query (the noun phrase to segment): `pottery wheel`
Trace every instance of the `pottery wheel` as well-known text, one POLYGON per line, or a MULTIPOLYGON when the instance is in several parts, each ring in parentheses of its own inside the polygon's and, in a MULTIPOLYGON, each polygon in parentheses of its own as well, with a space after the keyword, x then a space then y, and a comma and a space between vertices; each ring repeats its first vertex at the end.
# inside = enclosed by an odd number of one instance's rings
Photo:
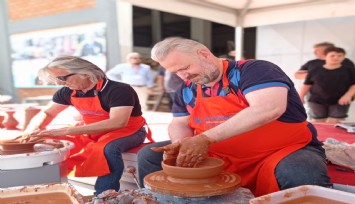
POLYGON ((0 155, 7 155, 25 153, 30 153, 35 152, 35 150, 34 146, 39 143, 43 142, 45 140, 38 140, 40 141, 32 142, 23 143, 17 142, 13 142, 9 143, 3 142, 0 141, 0 155))
POLYGON ((23 169, 41 167, 45 165, 51 164, 55 164, 63 161, 67 159, 69 155, 70 151, 74 146, 74 143, 69 141, 61 140, 46 139, 39 143, 35 143, 32 147, 32 151, 25 153, 20 153, 12 151, 7 151, 4 153, 0 151, 0 170, 8 170, 23 169))
POLYGON ((0 143, 0 155, 4 155, 23 154, 27 154, 39 152, 44 151, 50 151, 56 148, 61 148, 65 146, 59 141, 51 140, 40 140, 35 142, 21 143, 0 143))
POLYGON ((237 189, 240 185, 241 179, 238 175, 224 171, 216 177, 211 179, 211 182, 205 182, 201 182, 201 183, 190 181, 194 179, 190 179, 186 180, 186 183, 180 182, 174 182, 174 179, 172 179, 162 171, 158 171, 147 175, 144 179, 144 183, 146 188, 154 192, 172 196, 187 197, 201 197, 221 195, 229 193, 237 189))

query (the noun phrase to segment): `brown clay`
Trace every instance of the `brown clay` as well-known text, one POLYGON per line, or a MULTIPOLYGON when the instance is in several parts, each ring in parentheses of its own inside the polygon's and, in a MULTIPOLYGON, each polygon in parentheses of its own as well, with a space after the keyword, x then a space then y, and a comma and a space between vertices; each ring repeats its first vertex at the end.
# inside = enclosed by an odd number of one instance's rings
POLYGON ((67 194, 60 192, 55 192, 53 193, 47 193, 31 195, 17 196, 15 197, 1 198, 2 202, 7 203, 33 203, 50 204, 54 203, 67 204, 72 204, 72 203, 69 196, 67 194))
POLYGON ((0 115, 0 128, 4 128, 3 124, 2 124, 5 117, 2 115, 0 115))
POLYGON ((204 179, 213 177, 217 176, 222 172, 224 165, 224 161, 220 159, 214 158, 209 157, 195 167, 191 168, 187 167, 181 167, 175 166, 176 160, 176 158, 167 159, 162 162, 162 166, 164 173, 171 177, 175 178, 190 179, 204 179))
POLYGON ((14 116, 15 110, 8 110, 4 112, 6 112, 6 113, 5 117, 2 123, 2 125, 3 125, 5 129, 9 130, 13 130, 17 129, 17 126, 19 123, 14 116))
POLYGON ((34 151, 34 145, 38 143, 38 142, 42 142, 44 140, 40 141, 24 143, 21 143, 17 141, 9 140, 0 140, 0 154, 14 154, 25 153, 29 153, 34 151))
POLYGON ((206 182, 198 183, 191 183, 192 179, 187 179, 183 182, 184 179, 180 179, 177 183, 168 178, 169 176, 162 171, 158 171, 147 175, 144 179, 144 184, 146 188, 154 192, 172 196, 187 197, 200 197, 221 195, 229 193, 237 189, 240 185, 241 179, 238 175, 231 173, 223 171, 217 176, 216 180, 211 180, 211 182, 205 183, 206 182))
POLYGON ((332 199, 322 198, 324 197, 312 196, 305 196, 303 197, 294 199, 289 201, 281 202, 279 203, 282 204, 348 204, 345 202, 337 201, 332 199))
POLYGON ((169 176, 167 176, 167 180, 173 183, 186 184, 204 184, 213 183, 217 181, 218 181, 219 177, 218 174, 217 176, 208 178, 196 179, 186 179, 176 178, 169 176))
POLYGON ((238 188, 240 185, 241 178, 235 174, 223 171, 224 161, 216 158, 207 158, 196 166, 192 168, 186 167, 180 167, 176 166, 176 157, 162 161, 162 166, 163 170, 149 174, 144 179, 145 186, 152 191, 172 196, 189 197, 199 197, 221 195, 228 193, 238 188))

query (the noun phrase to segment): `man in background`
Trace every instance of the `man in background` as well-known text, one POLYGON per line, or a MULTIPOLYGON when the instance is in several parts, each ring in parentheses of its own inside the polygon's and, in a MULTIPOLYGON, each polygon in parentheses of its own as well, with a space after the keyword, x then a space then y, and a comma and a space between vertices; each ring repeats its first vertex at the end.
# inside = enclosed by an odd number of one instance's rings
MULTIPOLYGON (((322 43, 318 43, 313 46, 314 50, 314 52, 313 52, 316 57, 316 59, 310 60, 308 61, 304 64, 301 67, 294 75, 296 79, 300 79, 303 80, 306 78, 308 71, 317 67, 322 67, 325 63, 325 56, 324 52, 327 48, 331 47, 335 47, 336 46, 332 43, 328 42, 320 42, 322 43)), ((343 62, 341 63, 345 66, 347 66, 355 68, 355 67, 354 63, 350 60, 346 58, 345 58, 343 62)))
POLYGON ((325 64, 309 71, 303 85, 300 89, 299 93, 302 101, 305 102, 305 97, 309 92, 308 104, 310 108, 310 112, 313 122, 323 122, 336 123, 346 118, 352 101, 355 94, 355 69, 344 65, 340 62, 344 60, 346 52, 343 48, 335 47, 330 47, 325 50, 325 64))
POLYGON ((142 110, 147 110, 146 102, 148 97, 148 94, 152 92, 152 88, 154 87, 154 82, 153 77, 150 66, 142 63, 141 55, 137 52, 133 52, 127 55, 127 63, 119 64, 112 68, 113 69, 108 70, 106 74, 108 78, 114 81, 119 81, 131 85, 137 93, 142 106, 142 110))
POLYGON ((157 76, 158 84, 159 88, 162 93, 167 93, 169 96, 169 104, 171 110, 173 104, 174 98, 175 93, 179 87, 183 84, 183 80, 176 74, 171 72, 163 67, 160 67, 158 71, 158 78, 157 76))

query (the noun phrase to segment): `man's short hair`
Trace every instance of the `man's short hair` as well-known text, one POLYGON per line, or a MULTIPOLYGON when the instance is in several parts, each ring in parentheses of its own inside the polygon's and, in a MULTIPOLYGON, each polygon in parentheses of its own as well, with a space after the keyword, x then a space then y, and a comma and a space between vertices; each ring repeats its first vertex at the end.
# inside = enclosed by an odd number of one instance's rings
POLYGON ((326 55, 330 52, 332 52, 341 53, 345 55, 346 53, 346 52, 343 48, 337 47, 329 47, 324 50, 324 54, 326 55))
POLYGON ((129 60, 133 57, 141 57, 140 53, 136 52, 132 52, 130 53, 126 56, 127 61, 128 60, 129 60))
POLYGON ((326 48, 330 47, 334 47, 336 46, 332 43, 328 42, 320 42, 322 43, 318 43, 313 46, 314 48, 321 47, 325 47, 326 48))

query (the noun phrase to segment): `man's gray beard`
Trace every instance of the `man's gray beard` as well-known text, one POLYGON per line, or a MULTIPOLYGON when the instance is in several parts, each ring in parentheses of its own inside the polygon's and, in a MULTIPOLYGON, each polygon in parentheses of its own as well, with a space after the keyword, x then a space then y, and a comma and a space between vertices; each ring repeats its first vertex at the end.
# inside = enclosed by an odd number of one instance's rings
POLYGON ((217 69, 213 71, 208 75, 206 74, 204 78, 202 79, 203 83, 203 84, 207 84, 214 81, 218 79, 219 75, 219 71, 217 69))

